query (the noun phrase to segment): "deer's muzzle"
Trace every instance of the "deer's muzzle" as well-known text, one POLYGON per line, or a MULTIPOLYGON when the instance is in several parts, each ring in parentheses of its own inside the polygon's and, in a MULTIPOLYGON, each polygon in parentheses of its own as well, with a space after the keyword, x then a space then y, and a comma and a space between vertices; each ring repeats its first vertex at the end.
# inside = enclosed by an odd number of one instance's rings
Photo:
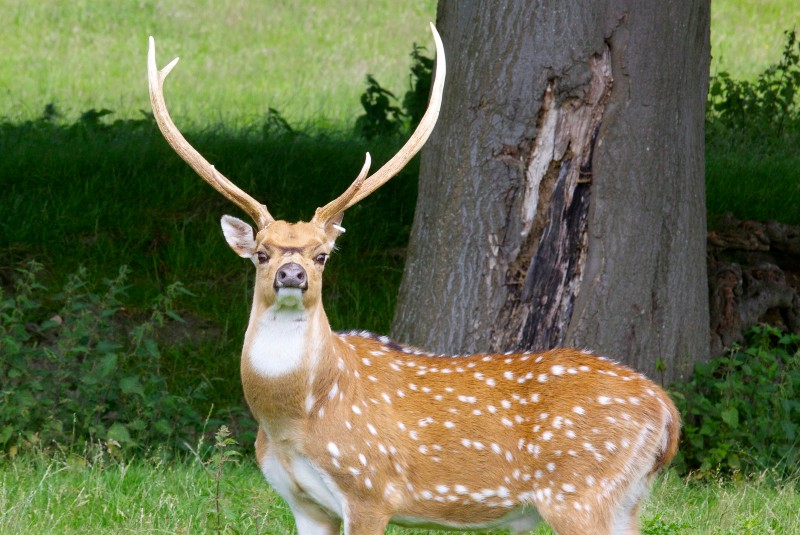
POLYGON ((290 262, 280 267, 277 272, 274 281, 274 288, 297 288, 305 291, 308 287, 308 278, 305 269, 300 265, 294 262, 290 262))

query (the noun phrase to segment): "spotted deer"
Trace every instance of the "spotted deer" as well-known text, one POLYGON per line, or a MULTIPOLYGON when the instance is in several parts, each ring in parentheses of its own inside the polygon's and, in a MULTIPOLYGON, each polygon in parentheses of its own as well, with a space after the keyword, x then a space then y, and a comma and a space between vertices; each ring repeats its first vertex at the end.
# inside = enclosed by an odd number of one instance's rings
POLYGON ((341 232, 342 213, 393 177, 425 143, 438 117, 444 85, 445 61, 441 40, 431 24, 436 47, 436 71, 429 108, 407 144, 376 173, 368 177, 370 155, 352 185, 338 198, 317 209, 310 222, 291 223, 273 218, 266 208, 223 176, 186 141, 169 116, 163 96, 163 82, 178 60, 157 71, 153 37, 147 58, 151 102, 159 128, 172 148, 206 181, 250 216, 257 228, 226 214, 221 221, 223 233, 233 252, 252 261, 256 269, 254 295, 241 358, 241 376, 245 398, 258 424, 255 455, 264 476, 289 504, 300 535, 337 534, 343 523, 345 535, 373 535, 384 533, 388 523, 467 530, 497 528, 520 532, 532 529, 542 519, 560 534, 638 533, 637 511, 655 475, 675 455, 680 425, 678 413, 665 392, 638 372, 587 351, 566 349, 533 352, 455 356, 434 355, 367 332, 332 332, 321 301, 322 273, 341 232))

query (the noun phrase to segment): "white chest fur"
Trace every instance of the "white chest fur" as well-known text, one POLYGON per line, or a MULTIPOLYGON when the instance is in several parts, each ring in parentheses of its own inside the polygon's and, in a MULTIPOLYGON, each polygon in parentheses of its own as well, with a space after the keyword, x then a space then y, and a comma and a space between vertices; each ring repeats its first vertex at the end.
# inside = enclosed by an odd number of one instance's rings
POLYGON ((308 325, 305 312, 296 310, 288 310, 272 307, 265 312, 251 328, 253 329, 248 355, 253 369, 259 374, 270 377, 276 377, 292 372, 300 366, 305 349, 306 332, 308 325))

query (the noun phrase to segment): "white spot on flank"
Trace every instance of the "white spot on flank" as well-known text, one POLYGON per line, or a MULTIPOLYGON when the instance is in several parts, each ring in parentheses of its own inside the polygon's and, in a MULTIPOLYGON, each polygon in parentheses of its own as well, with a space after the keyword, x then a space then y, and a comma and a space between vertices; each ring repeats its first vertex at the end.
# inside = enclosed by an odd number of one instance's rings
POLYGON ((449 421, 445 421, 443 424, 445 427, 450 429, 451 428, 455 427, 455 425, 453 422, 449 421))
POLYGON ((513 372, 509 371, 507 371, 503 373, 505 379, 509 380, 513 380, 514 376, 513 372))
POLYGON ((327 443, 327 448, 330 454, 335 457, 339 457, 340 455, 340 451, 338 447, 335 443, 331 442, 327 443))
POLYGON ((574 413, 581 415, 584 415, 585 413, 585 412, 584 408, 580 406, 577 406, 572 409, 574 413))
POLYGON ((599 396, 597 399, 598 403, 602 405, 607 405, 611 404, 612 401, 610 397, 604 396, 599 396))
POLYGON ((351 407, 353 412, 358 415, 361 415, 362 413, 361 408, 356 405, 352 405, 352 407, 351 407))
POLYGON ((538 378, 537 376, 537 381, 541 383, 547 382, 548 378, 547 374, 539 374, 538 378))
POLYGON ((367 466, 367 460, 364 454, 363 453, 359 453, 358 457, 360 462, 363 466, 367 466))
POLYGON ((333 384, 333 386, 328 394, 328 398, 332 400, 339 391, 339 390, 338 382, 333 384))
POLYGON ((508 409, 510 409, 511 405, 511 403, 507 400, 501 400, 501 402, 500 402, 503 408, 508 409))
POLYGON ((575 486, 571 484, 566 483, 561 485, 562 490, 565 492, 572 493, 576 491, 576 487, 575 486))
POLYGON ((563 366, 559 365, 555 365, 551 367, 551 373, 554 375, 558 376, 563 375, 565 370, 563 366))

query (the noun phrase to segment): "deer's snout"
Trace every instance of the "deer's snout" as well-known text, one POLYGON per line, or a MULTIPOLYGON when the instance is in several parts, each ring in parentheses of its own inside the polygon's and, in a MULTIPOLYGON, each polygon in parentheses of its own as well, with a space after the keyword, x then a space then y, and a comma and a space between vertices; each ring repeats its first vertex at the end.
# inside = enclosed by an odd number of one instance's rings
POLYGON ((304 268, 300 265, 294 262, 290 262, 280 267, 276 274, 274 282, 274 288, 298 288, 305 291, 308 287, 307 274, 304 268))

